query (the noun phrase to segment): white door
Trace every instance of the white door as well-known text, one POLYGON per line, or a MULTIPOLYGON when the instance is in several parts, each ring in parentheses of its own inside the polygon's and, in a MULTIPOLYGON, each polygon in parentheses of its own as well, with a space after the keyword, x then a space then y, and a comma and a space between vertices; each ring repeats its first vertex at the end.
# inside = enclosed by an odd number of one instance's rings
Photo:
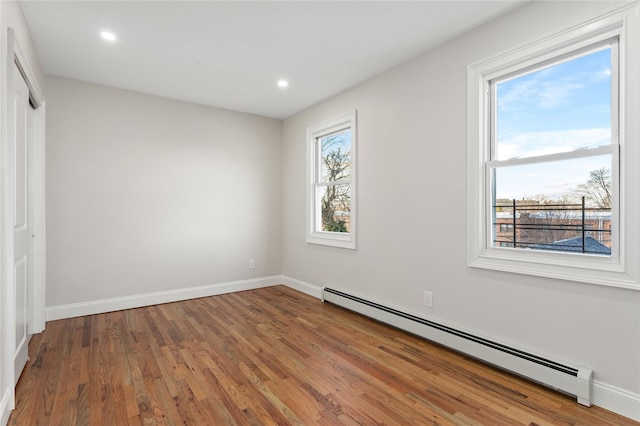
POLYGON ((16 316, 15 327, 15 353, 14 364, 15 372, 14 379, 16 384, 28 359, 28 345, 31 335, 28 326, 30 322, 33 282, 32 259, 33 261, 32 220, 29 205, 30 194, 29 187, 30 164, 32 132, 32 109, 29 103, 29 89, 16 65, 14 64, 15 137, 14 141, 9 141, 11 145, 9 152, 13 154, 12 166, 15 186, 14 193, 14 288, 16 316))

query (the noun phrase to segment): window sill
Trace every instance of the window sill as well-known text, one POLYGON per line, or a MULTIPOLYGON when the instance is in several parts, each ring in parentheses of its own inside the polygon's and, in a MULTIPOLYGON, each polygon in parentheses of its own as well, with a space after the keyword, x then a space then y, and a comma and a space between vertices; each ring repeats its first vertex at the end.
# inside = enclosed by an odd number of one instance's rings
POLYGON ((596 255, 578 259, 569 254, 567 259, 560 259, 556 256, 551 256, 545 253, 537 253, 534 257, 530 252, 525 256, 512 250, 499 249, 501 250, 490 250, 470 260, 468 266, 474 268, 486 269, 519 274, 607 286, 611 287, 631 289, 640 291, 640 284, 637 279, 627 273, 621 264, 610 258, 601 257, 596 255), (499 252, 505 250, 504 254, 499 252))
POLYGON ((356 248, 356 244, 352 234, 342 233, 325 232, 321 233, 314 233, 308 236, 306 240, 307 243, 321 245, 336 247, 355 250, 356 248))

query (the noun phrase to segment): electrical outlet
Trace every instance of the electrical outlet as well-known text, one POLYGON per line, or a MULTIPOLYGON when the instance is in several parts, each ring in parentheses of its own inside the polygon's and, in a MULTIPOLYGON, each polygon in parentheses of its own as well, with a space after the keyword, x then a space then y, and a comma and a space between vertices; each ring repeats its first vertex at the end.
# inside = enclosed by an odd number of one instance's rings
POLYGON ((248 264, 248 268, 250 269, 254 269, 255 267, 255 260, 253 259, 249 259, 248 264))
POLYGON ((433 306, 433 296, 432 292, 426 291, 424 293, 424 305, 427 307, 432 308, 433 306))

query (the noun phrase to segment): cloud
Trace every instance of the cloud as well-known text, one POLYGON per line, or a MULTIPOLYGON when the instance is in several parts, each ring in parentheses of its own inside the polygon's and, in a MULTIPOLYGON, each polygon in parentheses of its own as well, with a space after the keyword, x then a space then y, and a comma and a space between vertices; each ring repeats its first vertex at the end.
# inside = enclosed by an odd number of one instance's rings
POLYGON ((569 104, 574 96, 580 91, 591 87, 599 83, 610 79, 611 73, 610 67, 606 66, 596 70, 580 70, 552 67, 541 70, 500 83, 498 87, 498 110, 503 113, 515 111, 532 110, 546 110, 569 104))
POLYGON ((570 99, 574 92, 583 88, 583 84, 568 82, 570 81, 551 81, 543 83, 541 86, 537 101, 538 103, 538 108, 545 109, 550 109, 566 103, 570 99))
POLYGON ((507 91, 498 97, 498 107, 500 112, 518 111, 531 109, 542 110, 550 109, 560 105, 566 104, 578 90, 585 88, 585 84, 578 82, 583 79, 560 79, 554 80, 541 78, 537 76, 528 80, 524 80, 509 87, 507 91))
POLYGON ((600 70, 600 71, 589 73, 587 77, 589 83, 596 83, 605 80, 609 80, 611 76, 611 68, 607 67, 600 70))

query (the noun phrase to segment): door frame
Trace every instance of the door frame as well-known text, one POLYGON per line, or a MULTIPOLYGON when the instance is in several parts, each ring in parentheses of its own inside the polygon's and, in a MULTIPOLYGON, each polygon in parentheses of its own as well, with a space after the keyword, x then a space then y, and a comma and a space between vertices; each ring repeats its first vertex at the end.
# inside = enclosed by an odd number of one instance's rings
POLYGON ((33 114, 33 149, 31 155, 31 170, 29 174, 31 179, 30 200, 32 205, 34 233, 33 250, 33 290, 29 301, 31 312, 31 319, 28 325, 29 334, 39 333, 44 330, 46 320, 45 313, 45 258, 46 254, 45 219, 45 99, 34 72, 18 42, 13 28, 8 28, 6 35, 6 54, 3 58, 4 77, 0 82, 0 92, 2 96, 0 107, 0 268, 0 304, 2 313, 0 331, 2 353, 0 357, 3 381, 1 385, 2 409, 0 415, 5 416, 5 409, 12 410, 15 406, 15 391, 6 392, 9 387, 13 390, 14 376, 15 336, 15 320, 16 310, 14 304, 13 271, 14 243, 13 239, 14 205, 14 177, 8 172, 15 168, 10 166, 7 154, 9 143, 15 135, 12 124, 15 119, 15 105, 13 101, 14 85, 14 63, 16 64, 29 88, 30 98, 35 107, 33 114))

